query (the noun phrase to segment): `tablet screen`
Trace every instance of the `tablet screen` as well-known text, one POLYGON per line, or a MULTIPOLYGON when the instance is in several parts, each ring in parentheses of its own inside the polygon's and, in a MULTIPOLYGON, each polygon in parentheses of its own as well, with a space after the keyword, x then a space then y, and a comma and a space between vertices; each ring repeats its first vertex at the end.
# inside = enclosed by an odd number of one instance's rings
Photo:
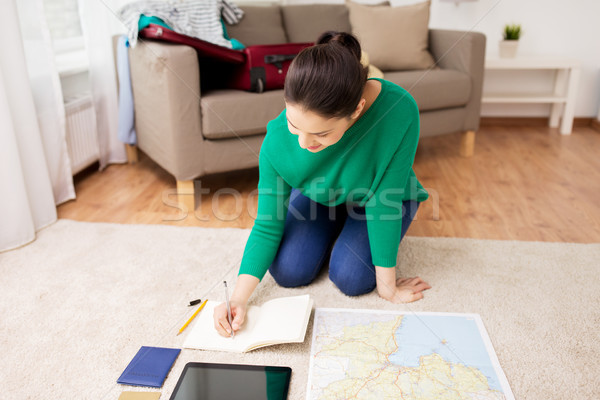
POLYGON ((204 363, 187 363, 169 400, 234 400, 238 399, 249 400, 285 400, 287 397, 292 368, 287 367, 204 363))

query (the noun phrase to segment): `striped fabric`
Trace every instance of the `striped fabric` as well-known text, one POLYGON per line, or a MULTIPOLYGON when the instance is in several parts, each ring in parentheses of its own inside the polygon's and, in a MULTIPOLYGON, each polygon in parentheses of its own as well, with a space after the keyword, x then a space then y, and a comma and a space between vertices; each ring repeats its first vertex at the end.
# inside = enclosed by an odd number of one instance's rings
POLYGON ((130 46, 135 47, 138 36, 138 21, 141 14, 160 18, 176 32, 201 39, 225 47, 232 48, 231 42, 224 38, 221 17, 229 24, 235 24, 243 17, 244 12, 229 0, 212 0, 190 1, 181 0, 155 1, 137 1, 123 6, 118 12, 118 17, 127 27, 130 46))

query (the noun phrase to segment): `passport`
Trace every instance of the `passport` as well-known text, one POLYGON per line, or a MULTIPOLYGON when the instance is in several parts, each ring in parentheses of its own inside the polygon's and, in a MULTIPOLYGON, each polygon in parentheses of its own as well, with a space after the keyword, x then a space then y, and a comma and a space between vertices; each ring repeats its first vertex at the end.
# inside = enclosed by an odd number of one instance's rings
POLYGON ((118 379, 117 383, 136 386, 161 387, 173 364, 181 351, 180 349, 153 347, 142 346, 118 379))

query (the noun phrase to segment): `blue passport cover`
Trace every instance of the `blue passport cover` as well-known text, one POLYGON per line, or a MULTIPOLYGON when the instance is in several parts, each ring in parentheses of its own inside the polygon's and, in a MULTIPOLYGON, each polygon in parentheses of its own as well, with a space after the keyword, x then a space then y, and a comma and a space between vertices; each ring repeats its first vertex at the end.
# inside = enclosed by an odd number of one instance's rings
POLYGON ((118 379, 117 383, 137 386, 162 387, 164 381, 173 364, 181 351, 180 349, 153 347, 142 346, 118 379))

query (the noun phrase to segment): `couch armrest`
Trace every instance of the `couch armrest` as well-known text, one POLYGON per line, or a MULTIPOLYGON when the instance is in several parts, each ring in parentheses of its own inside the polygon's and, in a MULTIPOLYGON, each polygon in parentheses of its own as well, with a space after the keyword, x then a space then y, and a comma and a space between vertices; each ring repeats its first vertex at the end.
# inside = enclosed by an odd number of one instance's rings
POLYGON ((454 69, 468 74, 471 78, 471 96, 466 106, 465 131, 476 131, 479 127, 484 68, 485 60, 485 54, 486 38, 484 34, 477 32, 456 31, 452 30, 429 29, 429 49, 433 56, 438 66, 443 69, 454 69))
POLYGON ((135 48, 129 48, 131 76, 135 110, 135 122, 139 148, 171 174, 178 180, 189 180, 202 174, 203 170, 203 137, 201 131, 200 86, 200 74, 198 58, 195 50, 188 46, 139 40, 135 48))

